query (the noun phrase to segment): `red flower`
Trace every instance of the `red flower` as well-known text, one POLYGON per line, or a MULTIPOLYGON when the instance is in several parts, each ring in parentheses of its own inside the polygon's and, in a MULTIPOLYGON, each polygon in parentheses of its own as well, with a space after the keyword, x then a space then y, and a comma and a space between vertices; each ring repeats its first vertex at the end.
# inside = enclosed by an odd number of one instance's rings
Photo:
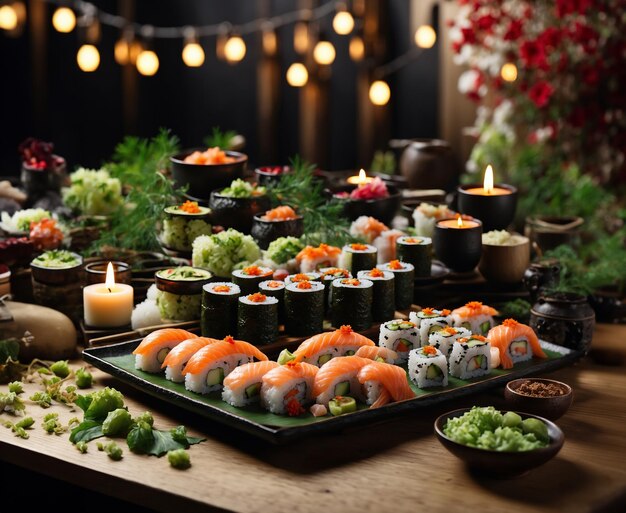
POLYGON ((523 24, 521 20, 512 20, 509 24, 505 32, 504 37, 504 41, 514 41, 520 38, 522 34, 523 28, 523 24))
POLYGON ((580 14, 584 14, 591 5, 591 0, 556 0, 556 9, 557 17, 561 18, 566 15, 576 13, 580 14))
POLYGON ((546 57, 545 48, 544 44, 537 41, 528 40, 523 42, 520 48, 520 55, 524 64, 529 68, 536 68, 544 70, 548 69, 548 65, 546 57))
POLYGON ((493 26, 497 21, 495 17, 491 14, 486 14, 479 17, 476 21, 476 23, 479 29, 486 32, 491 33, 493 26))
POLYGON ((560 43, 563 36, 562 31, 554 27, 548 27, 539 35, 538 39, 544 46, 552 48, 556 48, 560 43))
POLYGON ((548 104, 551 97, 554 91, 554 89, 548 82, 544 81, 539 81, 532 86, 528 92, 529 97, 535 104, 539 108, 543 108, 548 104))

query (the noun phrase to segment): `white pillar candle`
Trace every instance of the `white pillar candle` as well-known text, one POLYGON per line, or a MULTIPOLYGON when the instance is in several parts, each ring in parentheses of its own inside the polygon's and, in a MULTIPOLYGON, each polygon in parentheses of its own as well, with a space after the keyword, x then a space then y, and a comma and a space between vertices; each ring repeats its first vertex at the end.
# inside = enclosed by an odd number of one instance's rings
POLYGON ((83 292, 84 316, 86 325, 93 327, 106 328, 120 327, 130 324, 133 307, 133 290, 132 286, 125 284, 119 284, 115 283, 113 269, 111 263, 108 264, 105 283, 94 284, 84 287, 83 292))

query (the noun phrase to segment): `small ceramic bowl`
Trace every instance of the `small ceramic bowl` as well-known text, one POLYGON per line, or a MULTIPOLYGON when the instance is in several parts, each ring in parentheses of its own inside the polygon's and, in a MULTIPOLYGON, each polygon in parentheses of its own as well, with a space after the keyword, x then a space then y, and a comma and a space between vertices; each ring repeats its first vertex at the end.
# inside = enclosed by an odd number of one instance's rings
MULTIPOLYGON (((347 198, 341 200, 344 205, 344 214, 351 222, 362 216, 370 216, 375 218, 385 224, 389 225, 399 210, 401 205, 401 195, 398 189, 392 186, 387 186, 389 194, 387 197, 376 199, 364 200, 347 198)), ((344 193, 348 193, 354 189, 355 185, 348 185, 335 188, 330 194, 344 193)))
POLYGON ((562 382, 554 380, 541 378, 521 378, 508 382, 505 389, 505 397, 512 409, 526 412, 541 416, 551 420, 556 420, 566 413, 573 401, 573 392, 570 386, 562 382), (538 397, 520 393, 519 388, 526 383, 540 383, 558 388, 564 393, 562 395, 546 397, 538 397))
POLYGON ((280 166, 263 166, 255 168, 254 172, 256 177, 257 182, 261 185, 265 186, 274 183, 278 182, 282 176, 291 172, 293 167, 286 165, 282 165, 280 166))
POLYGON ((547 447, 526 451, 515 452, 507 451, 496 451, 477 448, 464 445, 449 438, 443 433, 443 429, 448 419, 459 417, 471 409, 465 408, 446 413, 437 418, 434 424, 434 431, 441 444, 450 452, 465 462, 467 466, 473 470, 496 477, 512 477, 523 474, 542 465, 554 457, 562 448, 564 441, 564 434, 556 424, 542 417, 525 413, 517 412, 523 419, 535 418, 544 422, 548 426, 549 442, 547 447))
POLYGON ((530 240, 526 237, 514 233, 515 240, 519 243, 511 245, 482 244, 482 254, 478 269, 487 281, 497 284, 507 285, 520 283, 526 270, 530 264, 530 240))

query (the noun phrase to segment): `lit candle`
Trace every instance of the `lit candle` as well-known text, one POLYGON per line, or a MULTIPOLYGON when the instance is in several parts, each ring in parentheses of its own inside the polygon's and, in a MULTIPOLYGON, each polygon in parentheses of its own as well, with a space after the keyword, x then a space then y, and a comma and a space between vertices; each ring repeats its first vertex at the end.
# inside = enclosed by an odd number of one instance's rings
POLYGON ((438 227, 439 226, 447 228, 460 229, 468 229, 477 227, 480 224, 471 220, 465 220, 459 215, 456 220, 452 219, 443 220, 438 223, 438 227))
POLYGON ((483 188, 477 187, 464 189, 465 193, 471 194, 487 196, 493 196, 513 194, 511 190, 501 187, 494 187, 493 169, 491 165, 488 165, 485 171, 483 184, 483 188))
POLYGON ((358 176, 357 175, 348 177, 347 181, 349 184, 361 186, 373 181, 373 177, 368 177, 364 169, 361 169, 358 176))
POLYGON ((450 269, 459 273, 473 272, 480 259, 482 251, 482 223, 476 219, 463 219, 460 215, 453 219, 446 219, 438 221, 435 226, 433 241, 433 246, 436 256, 450 269))
POLYGON ((131 316, 133 308, 133 290, 132 286, 125 284, 115 283, 114 273, 112 263, 108 263, 105 283, 99 283, 87 286, 83 290, 83 299, 85 323, 89 326, 103 328, 109 328, 125 326, 130 324, 131 316))

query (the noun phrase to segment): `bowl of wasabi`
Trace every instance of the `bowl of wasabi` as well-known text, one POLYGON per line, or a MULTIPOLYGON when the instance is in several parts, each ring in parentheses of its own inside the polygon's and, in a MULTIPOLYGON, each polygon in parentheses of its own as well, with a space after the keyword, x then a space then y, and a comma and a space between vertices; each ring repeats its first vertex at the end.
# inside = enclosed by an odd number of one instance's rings
POLYGON ((508 478, 521 475, 548 462, 560 451, 564 442, 564 434, 558 426, 545 418, 521 412, 509 411, 500 411, 490 406, 460 409, 446 413, 437 418, 434 425, 434 431, 439 441, 446 449, 465 463, 472 471, 496 477, 508 478))

